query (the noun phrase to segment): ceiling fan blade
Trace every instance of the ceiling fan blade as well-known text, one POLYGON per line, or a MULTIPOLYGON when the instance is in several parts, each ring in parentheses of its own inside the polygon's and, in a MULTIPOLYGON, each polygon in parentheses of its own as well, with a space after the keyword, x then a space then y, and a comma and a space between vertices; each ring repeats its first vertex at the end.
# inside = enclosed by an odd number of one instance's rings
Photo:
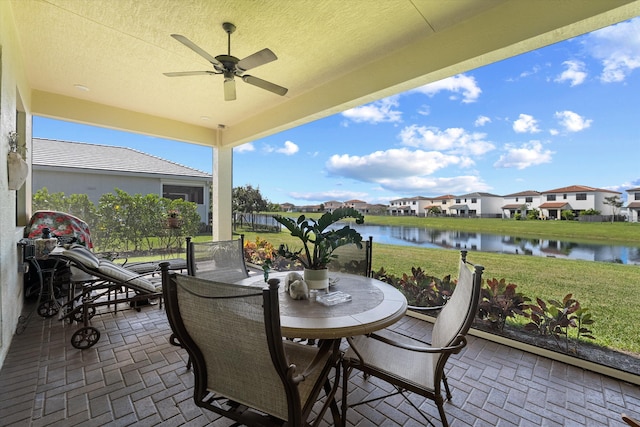
POLYGON ((246 75, 241 77, 245 82, 269 91, 279 95, 283 96, 287 93, 288 89, 267 81, 250 75, 246 75))
POLYGON ((202 49, 194 43, 184 36, 177 34, 171 34, 172 37, 186 46, 204 58, 211 63, 215 65, 221 66, 222 64, 211 55, 202 49))
POLYGON ((276 60, 277 57, 270 49, 266 48, 243 59, 238 62, 237 67, 243 71, 246 71, 259 66, 276 60))
POLYGON ((166 76, 170 77, 187 76, 203 75, 212 74, 218 74, 212 71, 187 71, 185 72, 174 72, 162 73, 166 76))
POLYGON ((225 78, 224 83, 224 93, 225 101, 229 101, 236 100, 236 87, 235 80, 232 78, 225 78))

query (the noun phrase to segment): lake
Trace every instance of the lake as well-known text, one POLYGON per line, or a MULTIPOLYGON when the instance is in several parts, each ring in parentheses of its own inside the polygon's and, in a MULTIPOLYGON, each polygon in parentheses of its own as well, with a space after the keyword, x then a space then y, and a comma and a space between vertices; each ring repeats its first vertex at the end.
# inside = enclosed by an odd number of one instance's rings
POLYGON ((585 243, 557 240, 539 239, 471 232, 439 230, 419 227, 363 225, 352 224, 352 227, 362 234, 364 238, 371 236, 376 243, 434 248, 459 249, 487 252, 563 258, 640 265, 640 246, 615 246, 603 244, 585 243))

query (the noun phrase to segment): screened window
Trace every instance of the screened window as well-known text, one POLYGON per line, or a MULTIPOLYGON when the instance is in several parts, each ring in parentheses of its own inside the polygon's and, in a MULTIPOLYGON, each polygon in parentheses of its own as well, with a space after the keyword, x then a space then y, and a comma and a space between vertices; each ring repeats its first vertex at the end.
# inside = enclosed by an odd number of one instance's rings
POLYGON ((576 196, 576 200, 587 200, 587 196, 586 193, 577 193, 576 196))
POLYGON ((556 195, 547 195, 546 197, 547 201, 555 201, 556 199, 556 195))
POLYGON ((526 197, 525 200, 526 203, 532 203, 533 201, 533 197, 526 197))
POLYGON ((173 185, 163 185, 163 197, 173 200, 178 199, 182 199, 186 201, 193 202, 197 204, 204 204, 204 188, 202 187, 183 186, 173 185))

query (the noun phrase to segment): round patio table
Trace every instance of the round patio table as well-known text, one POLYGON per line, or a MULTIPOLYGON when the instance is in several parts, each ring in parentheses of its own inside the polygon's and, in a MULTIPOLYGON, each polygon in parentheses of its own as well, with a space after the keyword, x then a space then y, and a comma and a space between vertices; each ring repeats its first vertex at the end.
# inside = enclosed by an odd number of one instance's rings
MULTIPOLYGON (((276 278, 280 279, 279 298, 281 328, 283 336, 290 338, 323 339, 334 339, 370 333, 391 325, 403 317, 407 309, 407 301, 402 293, 390 285, 372 278, 344 273, 330 273, 330 285, 328 292, 340 291, 351 296, 351 300, 328 306, 324 305, 317 301, 305 300, 294 300, 284 290, 284 279, 288 272, 278 272, 269 274, 269 279, 276 278)), ((252 276, 236 283, 243 285, 259 286, 266 286, 262 276, 252 276)), ((319 297, 326 291, 319 291, 319 297)))

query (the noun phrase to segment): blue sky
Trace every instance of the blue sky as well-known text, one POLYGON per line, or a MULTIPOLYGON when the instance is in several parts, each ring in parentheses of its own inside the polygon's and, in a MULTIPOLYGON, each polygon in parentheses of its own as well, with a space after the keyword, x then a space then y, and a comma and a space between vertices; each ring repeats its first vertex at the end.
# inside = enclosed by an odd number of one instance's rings
MULTIPOLYGON (((640 185, 640 17, 601 30, 480 68, 243 145, 234 149, 234 186, 252 185, 259 188, 264 197, 275 203, 316 204, 331 200, 345 201, 355 199, 384 204, 401 197, 459 195, 471 192, 487 192, 504 195, 526 190, 544 191, 571 185, 583 185, 620 191, 640 185)), ((127 146, 211 173, 212 149, 168 140, 34 117, 34 137, 127 146)))

